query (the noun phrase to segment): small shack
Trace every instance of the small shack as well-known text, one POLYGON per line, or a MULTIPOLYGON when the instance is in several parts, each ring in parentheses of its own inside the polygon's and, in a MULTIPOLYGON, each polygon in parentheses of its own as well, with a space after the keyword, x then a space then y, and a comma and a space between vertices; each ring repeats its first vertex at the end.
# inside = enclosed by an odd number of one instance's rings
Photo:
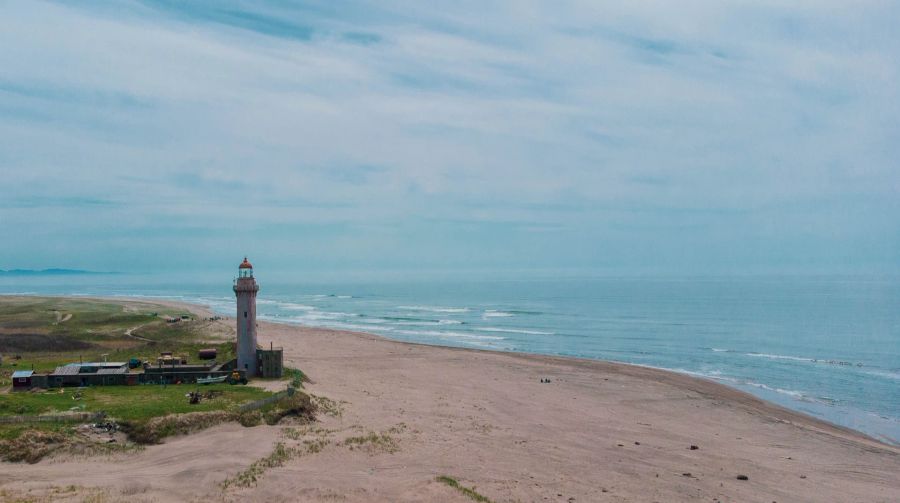
POLYGON ((271 346, 269 350, 261 349, 257 349, 257 369, 259 377, 268 378, 279 378, 283 377, 283 348, 275 348, 271 346))
POLYGON ((32 384, 32 377, 34 373, 32 370, 17 370, 12 373, 13 390, 18 391, 27 390, 31 388, 32 384))
MULTIPOLYGON (((176 364, 152 366, 145 366, 144 373, 140 375, 140 382, 147 384, 160 384, 191 383, 196 382, 198 378, 230 377, 236 365, 236 361, 232 360, 221 365, 215 362, 196 364, 176 364)), ((245 371, 239 371, 240 378, 245 378, 245 371)))
POLYGON ((57 367, 55 371, 48 376, 48 386, 53 387, 76 386, 109 385, 126 385, 128 370, 126 362, 92 362, 90 363, 74 363, 57 367))

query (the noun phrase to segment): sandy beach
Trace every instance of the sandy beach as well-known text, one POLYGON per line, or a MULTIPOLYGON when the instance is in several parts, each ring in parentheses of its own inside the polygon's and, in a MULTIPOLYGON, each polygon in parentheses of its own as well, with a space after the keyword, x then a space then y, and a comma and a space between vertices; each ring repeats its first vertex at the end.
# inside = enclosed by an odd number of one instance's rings
MULTIPOLYGON (((221 425, 202 432, 110 458, 48 459, 33 465, 2 463, 0 487, 6 498, 69 498, 62 489, 73 484, 98 501, 313 501, 433 501, 460 502, 473 500, 436 478, 450 476, 494 502, 713 501, 771 502, 822 501, 900 502, 900 450, 857 433, 781 408, 720 384, 666 371, 606 362, 417 345, 391 341, 372 335, 265 323, 259 323, 260 344, 284 347, 286 364, 302 369, 311 379, 305 390, 323 400, 317 424, 292 437, 284 425, 245 428, 237 424, 221 425), (271 452, 277 442, 298 446, 320 438, 322 447, 264 472, 251 488, 223 487, 222 482, 271 452), (386 440, 353 448, 347 438, 371 433, 386 440)), ((220 333, 226 336, 234 320, 224 319, 220 333)))

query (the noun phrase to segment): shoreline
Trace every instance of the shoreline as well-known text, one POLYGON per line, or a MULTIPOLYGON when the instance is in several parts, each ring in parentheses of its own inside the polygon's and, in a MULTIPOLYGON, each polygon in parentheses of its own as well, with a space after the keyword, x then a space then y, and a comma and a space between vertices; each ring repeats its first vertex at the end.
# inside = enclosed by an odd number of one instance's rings
MULTIPOLYGON (((786 421, 788 417, 793 422, 832 431, 891 448, 900 447, 855 429, 836 424, 800 411, 794 410, 756 396, 748 392, 711 379, 663 368, 617 361, 514 351, 453 346, 396 340, 374 333, 266 321, 258 323, 261 328, 267 325, 294 327, 318 330, 336 335, 366 338, 386 343, 425 348, 437 348, 442 350, 503 355, 542 364, 548 363, 581 367, 596 371, 609 372, 650 378, 652 372, 660 372, 659 379, 679 388, 711 396, 720 396, 725 393, 739 395, 742 403, 761 412, 766 411, 786 421)), ((260 339, 264 338, 261 330, 260 339)))
MULTIPOLYGON (((761 407, 812 425, 818 424, 821 428, 832 429, 892 448, 900 449, 900 439, 879 438, 857 429, 835 423, 808 413, 790 408, 760 397, 737 387, 724 383, 712 378, 668 368, 626 362, 565 355, 554 355, 511 350, 478 348, 398 340, 376 333, 340 329, 295 323, 267 320, 258 322, 260 326, 269 325, 318 330, 353 336, 370 338, 389 343, 454 350, 491 353, 525 357, 540 360, 578 363, 631 367, 658 371, 664 373, 670 378, 677 376, 688 380, 681 383, 697 382, 718 386, 731 392, 742 394, 747 402, 756 401, 761 407)), ((83 295, 33 295, 35 297, 77 298, 86 300, 141 303, 184 309, 204 317, 221 316, 227 324, 234 318, 230 315, 217 314, 209 305, 167 297, 160 297, 133 295, 107 296, 83 295)), ((13 294, 0 294, 11 297, 32 295, 13 294)), ((260 338, 264 338, 265 332, 260 331, 260 338)))
MULTIPOLYGON (((258 323, 292 327, 315 329, 376 338, 386 342, 471 351, 518 355, 536 358, 553 358, 591 363, 596 362, 613 365, 621 365, 655 370, 722 386, 729 390, 739 392, 764 404, 768 407, 781 410, 783 413, 795 415, 806 420, 821 423, 825 426, 860 436, 866 439, 895 448, 900 448, 900 438, 896 439, 884 436, 881 438, 851 427, 838 424, 828 420, 766 399, 738 387, 713 378, 675 369, 620 361, 565 355, 555 355, 522 351, 445 345, 437 343, 406 341, 394 339, 384 335, 367 332, 269 320, 265 320, 258 323)), ((204 316, 218 315, 230 320, 233 316, 217 314, 210 306, 199 303, 169 298, 147 297, 123 295, 110 297, 79 296, 79 298, 102 300, 135 299, 139 302, 158 303, 172 307, 179 307, 201 309, 198 313, 204 316)))
MULTIPOLYGON (((803 412, 794 410, 764 399, 745 391, 711 379, 663 368, 618 361, 502 350, 463 347, 395 340, 378 334, 303 325, 265 321, 259 323, 261 328, 267 325, 303 328, 317 330, 336 335, 365 338, 387 343, 424 348, 436 348, 442 350, 503 355, 540 364, 570 365, 600 372, 611 373, 647 378, 652 377, 653 372, 659 372, 659 380, 678 388, 710 396, 736 395, 741 404, 757 411, 771 414, 783 421, 820 429, 827 433, 845 435, 893 449, 900 453, 900 445, 895 445, 852 428, 839 425, 803 412)), ((260 332, 260 340, 264 339, 264 332, 260 332)))
MULTIPOLYGON (((213 496, 220 501, 430 501, 462 503, 472 500, 441 480, 454 480, 494 501, 554 501, 570 503, 603 501, 895 501, 900 491, 900 449, 861 433, 782 407, 720 383, 671 371, 615 362, 394 341, 375 334, 259 322, 259 344, 284 347, 285 365, 300 369, 312 379, 304 388, 321 405, 316 424, 245 427, 229 423, 150 446, 139 452, 104 458, 58 458, 31 465, 4 463, 0 476, 0 495, 60 494, 58 489, 73 485, 108 495, 110 500, 125 496, 131 501, 199 501, 213 496), (271 467, 248 487, 223 487, 223 483, 274 453, 279 445, 306 450, 310 441, 320 447, 271 467)), ((210 313, 203 305, 162 301, 199 314, 210 313)), ((124 303, 129 299, 103 297, 94 299, 124 303)), ((233 317, 215 323, 231 328, 233 317)))

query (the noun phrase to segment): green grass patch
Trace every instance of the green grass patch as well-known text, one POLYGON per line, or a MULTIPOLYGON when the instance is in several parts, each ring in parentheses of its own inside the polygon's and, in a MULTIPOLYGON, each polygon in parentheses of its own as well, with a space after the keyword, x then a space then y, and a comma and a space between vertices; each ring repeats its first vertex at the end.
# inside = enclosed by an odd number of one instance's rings
POLYGON ((113 301, 105 301, 60 297, 15 297, 1 296, 0 301, 0 330, 7 332, 35 332, 66 336, 86 340, 94 340, 101 339, 105 336, 116 336, 126 329, 138 326, 149 321, 165 322, 158 316, 173 316, 179 313, 172 309, 150 304, 133 303, 127 307, 113 301))
POLYGON ((284 367, 284 376, 290 380, 290 385, 296 388, 303 388, 305 382, 309 382, 308 378, 301 370, 288 367, 284 367))
POLYGON ((436 478, 437 481, 445 484, 457 490, 471 499, 478 502, 485 503, 491 503, 490 499, 476 492, 475 487, 469 488, 462 485, 454 478, 444 475, 436 478))
MULTIPOLYGON (((202 348, 215 347, 218 351, 218 362, 234 358, 233 344, 229 342, 205 343, 212 331, 212 321, 192 320, 167 323, 165 317, 181 317, 183 310, 153 304, 130 301, 126 304, 109 301, 59 297, 22 297, 0 296, 0 353, 4 356, 0 371, 0 386, 10 386, 12 371, 33 369, 37 372, 53 371, 58 366, 81 361, 127 361, 134 357, 155 364, 160 351, 168 351, 184 356, 192 363, 198 362, 197 353, 202 348)), ((221 384, 201 387, 205 391, 215 390, 222 392, 218 396, 191 406, 184 395, 194 388, 190 386, 96 386, 85 389, 53 388, 45 392, 22 392, 0 394, 0 415, 30 415, 69 412, 104 412, 118 420, 141 421, 170 414, 230 410, 237 404, 262 398, 271 394, 257 388, 221 384)))
MULTIPOLYGON (((181 320, 181 315, 195 316, 180 309, 130 300, 126 303, 62 297, 16 297, 0 295, 0 354, 4 356, 0 371, 0 386, 11 386, 11 372, 18 370, 52 371, 58 366, 81 361, 127 361, 134 357, 154 365, 160 352, 169 351, 194 363, 199 362, 198 351, 204 348, 216 348, 219 363, 235 358, 233 342, 221 341, 222 327, 210 320, 198 319, 181 320), (168 323, 166 317, 179 318, 178 322, 168 323)), ((255 387, 217 384, 208 386, 178 385, 97 386, 85 388, 52 388, 48 390, 0 394, 0 416, 62 414, 69 412, 103 413, 116 421, 134 443, 156 443, 166 437, 194 432, 225 421, 239 420, 243 424, 276 423, 286 416, 295 416, 305 420, 312 420, 317 406, 302 392, 252 413, 239 413, 239 405, 272 396, 271 392, 255 387), (199 404, 190 404, 187 394, 197 389, 207 395, 199 404)), ((38 459, 53 450, 70 448, 91 449, 69 423, 30 422, 26 423, 0 423, 0 443, 28 460, 38 459)), ((295 387, 301 387, 306 378, 300 370, 288 369, 288 376, 295 387)))
POLYGON ((218 361, 226 361, 235 357, 233 346, 230 342, 208 343, 214 322, 206 320, 188 320, 167 324, 165 317, 180 317, 185 312, 175 308, 131 301, 127 305, 114 302, 83 299, 0 296, 0 353, 4 357, 0 372, 0 386, 10 385, 9 375, 15 370, 51 371, 58 366, 81 361, 102 361, 105 354, 108 361, 127 361, 133 357, 154 363, 160 352, 169 351, 186 357, 191 361, 197 361, 197 353, 200 348, 215 347, 218 351, 218 361))
POLYGON ((267 397, 272 393, 255 387, 220 384, 199 387, 190 385, 97 386, 86 388, 56 388, 42 392, 19 392, 0 395, 0 415, 33 415, 69 412, 104 412, 112 418, 129 421, 140 421, 171 414, 235 409, 239 404, 267 397), (198 404, 191 405, 185 395, 196 389, 206 392, 216 392, 213 398, 203 400, 198 404))
POLYGON ((22 423, 0 424, 0 441, 17 439, 25 432, 31 430, 36 430, 48 433, 57 433, 65 435, 70 435, 74 433, 74 425, 70 423, 41 422, 39 423, 22 423))

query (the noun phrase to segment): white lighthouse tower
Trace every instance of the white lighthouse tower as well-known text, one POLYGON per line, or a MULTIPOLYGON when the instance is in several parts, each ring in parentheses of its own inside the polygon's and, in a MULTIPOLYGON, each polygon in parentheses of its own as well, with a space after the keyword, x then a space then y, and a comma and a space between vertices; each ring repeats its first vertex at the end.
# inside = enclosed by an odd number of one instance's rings
POLYGON ((256 297, 259 287, 254 278, 252 266, 245 257, 243 261, 239 266, 239 271, 237 279, 235 279, 233 289, 237 299, 237 363, 238 369, 245 370, 247 377, 257 376, 257 336, 256 313, 256 297))

